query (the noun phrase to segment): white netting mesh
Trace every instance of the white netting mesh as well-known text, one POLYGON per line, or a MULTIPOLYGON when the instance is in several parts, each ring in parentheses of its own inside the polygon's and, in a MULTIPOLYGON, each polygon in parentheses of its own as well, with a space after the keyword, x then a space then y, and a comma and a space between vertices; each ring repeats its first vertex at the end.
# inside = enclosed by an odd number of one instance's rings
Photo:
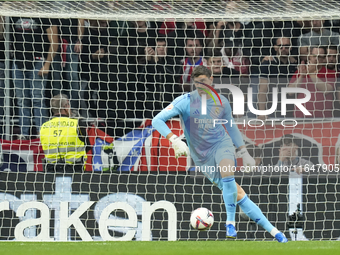
MULTIPOLYGON (((112 240, 123 236, 128 240, 194 240, 201 238, 216 240, 225 238, 225 209, 220 191, 207 180, 195 173, 190 157, 175 158, 169 142, 152 128, 150 120, 178 96, 194 89, 190 76, 194 66, 206 64, 212 71, 216 89, 228 98, 236 110, 245 109, 244 113, 235 116, 250 154, 263 166, 303 165, 305 172, 273 173, 261 168, 261 173, 246 174, 238 173, 236 179, 274 225, 292 239, 336 239, 340 236, 339 203, 340 124, 339 119, 338 58, 340 1, 316 0, 294 1, 0 1, 0 116, 2 137, 0 151, 0 240, 25 240, 35 238, 42 240, 112 240), (62 101, 53 106, 49 100, 60 93, 66 94, 71 100, 72 114, 81 116, 85 127, 95 124, 93 128, 87 130, 86 153, 88 158, 84 174, 82 163, 80 171, 54 164, 56 157, 66 161, 63 153, 71 152, 68 148, 41 148, 38 129, 53 113, 49 107, 66 106, 62 101), (310 91, 312 96, 307 109, 313 113, 310 119, 290 105, 285 116, 281 114, 280 107, 269 116, 270 120, 257 116, 248 109, 246 102, 250 97, 256 109, 269 110, 275 97, 270 93, 275 86, 280 92, 287 87, 301 87, 310 91), (198 233, 189 226, 190 212, 197 207, 207 207, 215 214, 215 223, 211 231, 198 233), (226 85, 238 87, 246 96, 234 99, 226 85), (123 228, 116 220, 127 219, 131 222, 123 228), (25 220, 38 218, 36 222, 25 225, 25 220), (158 206, 166 211, 152 213, 158 206), (149 203, 161 202, 151 209, 149 203), (253 93, 246 95, 248 87, 253 93), (73 218, 64 220, 73 213, 73 218), (44 161, 49 152, 51 157, 44 161)), ((248 218, 239 210, 237 216, 239 239, 261 240, 272 238, 248 218)), ((167 123, 178 137, 183 134, 178 118, 167 123)), ((70 141, 56 139, 64 130, 51 131, 49 139, 55 144, 70 141)), ((74 154, 78 140, 71 144, 73 160, 80 157, 74 154)), ((298 93, 297 98, 304 98, 303 93, 298 93)), ((279 92, 278 103, 282 103, 279 92)))

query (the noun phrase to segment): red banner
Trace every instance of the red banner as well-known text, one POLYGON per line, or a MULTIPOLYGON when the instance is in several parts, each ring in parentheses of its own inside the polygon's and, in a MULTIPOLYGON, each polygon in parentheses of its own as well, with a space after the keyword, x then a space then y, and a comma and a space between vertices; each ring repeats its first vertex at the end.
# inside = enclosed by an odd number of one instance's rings
MULTIPOLYGON (((278 157, 278 149, 277 145, 282 137, 289 134, 302 141, 311 148, 305 147, 301 149, 303 157, 314 158, 314 163, 327 164, 334 164, 336 159, 336 155, 340 154, 340 122, 316 122, 299 124, 294 127, 285 127, 281 125, 267 125, 260 127, 251 127, 248 125, 239 124, 239 130, 243 133, 246 143, 255 144, 263 150, 265 158, 273 158, 278 157), (273 148, 271 151, 267 148, 273 148)), ((163 137, 155 130, 149 140, 148 138, 143 146, 141 158, 139 164, 138 171, 186 171, 190 166, 190 161, 185 157, 175 158, 173 150, 168 140, 163 137)), ((12 141, 0 140, 2 149, 2 165, 0 170, 5 171, 43 171, 42 161, 44 154, 39 139, 28 141, 12 141)), ((180 122, 176 120, 166 122, 175 134, 179 136, 184 134, 180 127, 180 122)), ((111 142, 114 140, 103 132, 98 135, 103 137, 111 142)), ((91 167, 86 170, 92 171, 91 167)), ((151 124, 151 121, 145 123, 151 124)), ((94 136, 98 136, 97 132, 94 136)))

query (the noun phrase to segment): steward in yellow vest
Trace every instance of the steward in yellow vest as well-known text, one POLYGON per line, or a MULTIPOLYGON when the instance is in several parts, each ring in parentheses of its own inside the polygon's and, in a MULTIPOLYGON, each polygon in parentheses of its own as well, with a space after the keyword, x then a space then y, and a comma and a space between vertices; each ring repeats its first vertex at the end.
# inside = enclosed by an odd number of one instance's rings
POLYGON ((86 151, 85 147, 86 137, 86 123, 80 119, 71 118, 71 112, 70 103, 66 95, 61 94, 51 98, 51 104, 53 116, 52 119, 46 122, 41 126, 40 133, 40 141, 45 155, 46 171, 59 172, 83 172, 86 159, 86 151))

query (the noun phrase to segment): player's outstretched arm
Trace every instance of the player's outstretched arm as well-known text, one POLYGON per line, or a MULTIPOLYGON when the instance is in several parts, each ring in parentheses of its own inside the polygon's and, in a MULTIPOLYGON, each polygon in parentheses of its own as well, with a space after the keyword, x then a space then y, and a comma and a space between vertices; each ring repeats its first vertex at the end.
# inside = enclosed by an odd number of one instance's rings
POLYGON ((166 124, 166 121, 176 116, 181 114, 179 109, 172 104, 174 103, 172 103, 169 105, 153 118, 152 122, 152 126, 163 136, 167 138, 169 138, 167 136, 171 133, 172 133, 170 129, 166 124))
POLYGON ((170 141, 175 152, 175 157, 178 158, 178 157, 183 155, 188 156, 189 154, 189 149, 188 147, 178 136, 174 135, 166 124, 166 121, 175 116, 180 115, 181 115, 181 111, 182 107, 183 107, 182 102, 184 102, 184 96, 186 95, 183 95, 175 100, 175 101, 166 108, 164 109, 153 119, 152 124, 155 129, 162 135, 168 139, 170 141))

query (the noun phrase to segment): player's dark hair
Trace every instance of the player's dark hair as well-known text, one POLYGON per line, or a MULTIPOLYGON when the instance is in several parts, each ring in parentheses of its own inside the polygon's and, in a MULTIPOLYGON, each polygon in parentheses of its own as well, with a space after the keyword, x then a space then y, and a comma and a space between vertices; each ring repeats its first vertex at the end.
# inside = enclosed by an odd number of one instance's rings
POLYGON ((314 48, 318 48, 323 49, 325 56, 327 53, 327 46, 311 46, 309 49, 309 54, 311 54, 314 48))
POLYGON ((166 42, 166 38, 164 37, 157 37, 156 40, 156 42, 166 42))
POLYGON ((339 50, 338 46, 334 45, 331 45, 326 48, 329 50, 336 50, 338 54, 339 50))
POLYGON ((204 36, 202 32, 198 30, 186 30, 185 33, 185 37, 186 37, 185 41, 185 45, 187 45, 188 40, 193 40, 193 41, 197 40, 199 41, 201 46, 204 47, 204 36))
POLYGON ((277 45, 275 46, 279 45, 277 43, 280 38, 285 38, 289 40, 291 43, 291 38, 287 36, 283 35, 282 36, 276 37, 273 38, 273 45, 277 45))
POLYGON ((208 57, 222 57, 221 48, 214 48, 211 55, 208 57))
POLYGON ((210 58, 215 57, 221 57, 223 56, 221 52, 221 48, 209 48, 207 51, 207 53, 205 57, 206 60, 208 61, 210 58))
POLYGON ((193 71, 191 75, 192 81, 195 78, 201 76, 199 75, 204 75, 208 77, 209 79, 212 75, 212 74, 211 70, 208 67, 201 65, 200 66, 196 66, 193 71))
POLYGON ((286 136, 282 137, 281 142, 281 146, 286 145, 294 144, 298 146, 299 146, 299 143, 298 138, 297 140, 294 136, 290 135, 284 135, 286 136))

